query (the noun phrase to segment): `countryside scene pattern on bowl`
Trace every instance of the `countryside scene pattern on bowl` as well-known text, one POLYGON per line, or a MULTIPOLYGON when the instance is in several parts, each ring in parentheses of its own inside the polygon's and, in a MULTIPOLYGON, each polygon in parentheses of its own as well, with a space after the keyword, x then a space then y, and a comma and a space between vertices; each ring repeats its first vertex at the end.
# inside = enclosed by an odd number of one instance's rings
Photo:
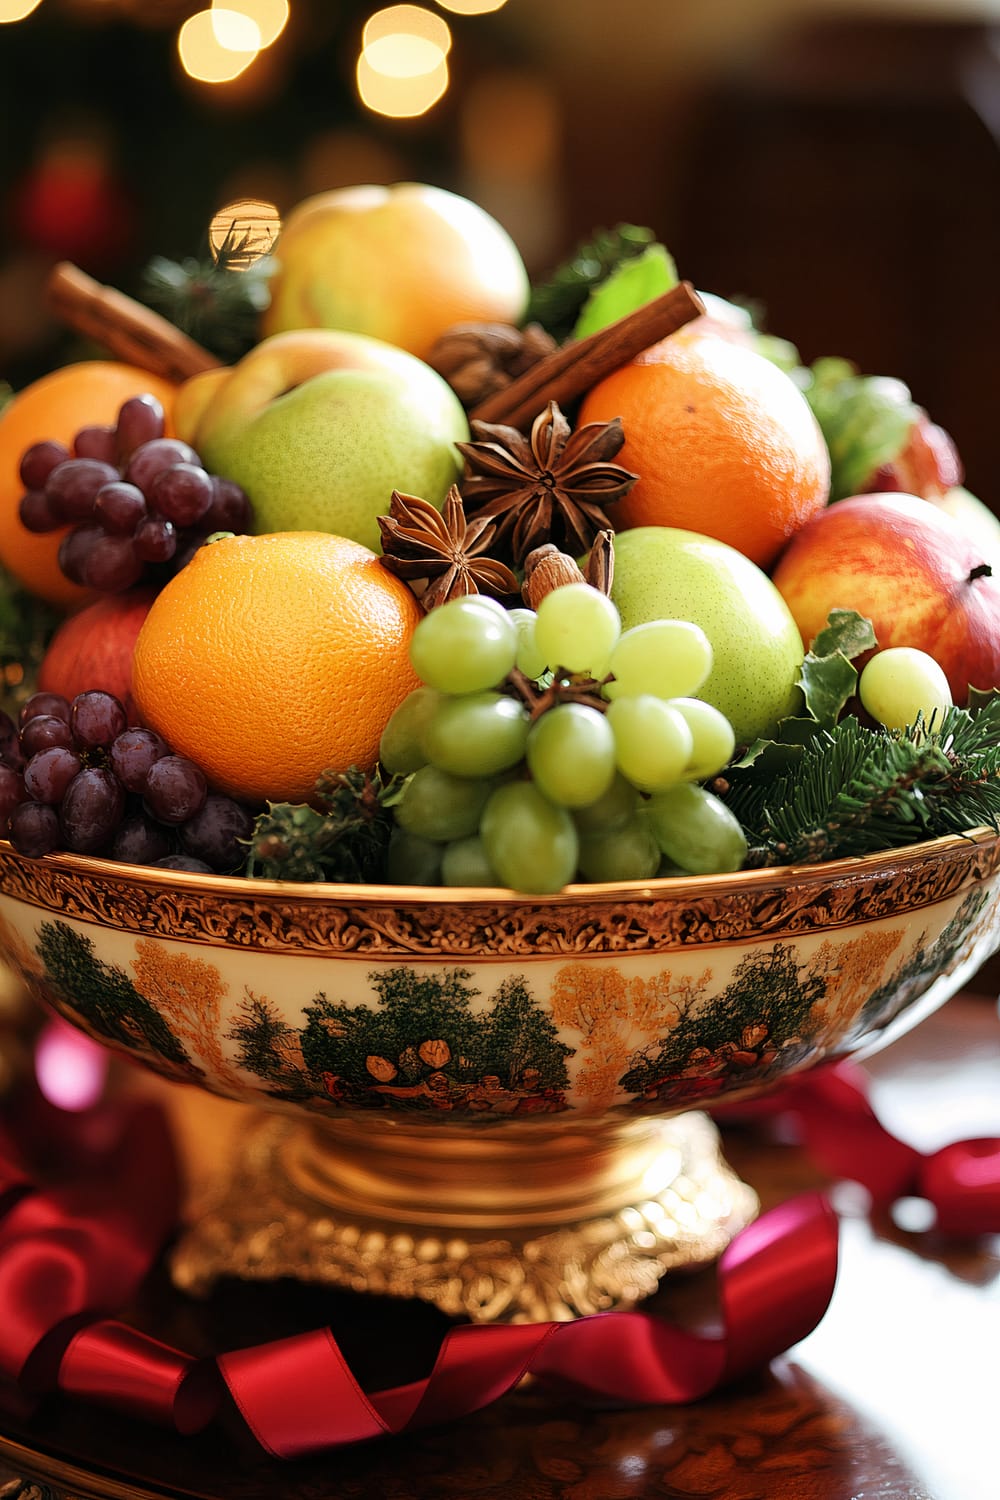
POLYGON ((996 901, 1000 837, 984 833, 834 865, 633 886, 575 888, 556 898, 517 898, 503 892, 434 893, 434 901, 391 887, 310 887, 219 878, 198 881, 68 856, 34 863, 5 850, 0 858, 0 947, 48 1005, 98 1039, 158 1071, 230 1097, 321 1115, 381 1111, 434 1121, 495 1122, 580 1111, 672 1112, 758 1091, 792 1071, 862 1048, 949 995, 1000 940, 996 901))

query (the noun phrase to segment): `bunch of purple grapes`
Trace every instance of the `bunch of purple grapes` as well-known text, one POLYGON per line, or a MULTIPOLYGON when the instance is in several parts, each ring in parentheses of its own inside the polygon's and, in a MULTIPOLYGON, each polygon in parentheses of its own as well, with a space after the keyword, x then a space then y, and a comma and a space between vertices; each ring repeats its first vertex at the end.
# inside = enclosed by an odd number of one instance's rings
POLYGON ((125 708, 115 696, 93 689, 68 700, 53 693, 37 692, 22 706, 17 723, 0 709, 0 830, 20 854, 33 858, 60 850, 182 870, 222 873, 238 872, 245 865, 254 819, 249 809, 230 798, 210 791, 204 774, 194 762, 173 753, 161 736, 146 728, 129 726, 125 708))
POLYGON ((141 583, 163 583, 186 563, 206 537, 216 532, 247 533, 252 523, 251 503, 236 482, 208 474, 196 452, 185 442, 164 436, 164 410, 157 398, 146 393, 129 399, 120 407, 115 427, 90 425, 76 434, 71 453, 63 444, 50 439, 33 444, 22 456, 19 473, 26 490, 18 506, 21 523, 31 532, 44 533, 70 526, 58 549, 59 566, 68 580, 103 593, 120 593, 141 583))

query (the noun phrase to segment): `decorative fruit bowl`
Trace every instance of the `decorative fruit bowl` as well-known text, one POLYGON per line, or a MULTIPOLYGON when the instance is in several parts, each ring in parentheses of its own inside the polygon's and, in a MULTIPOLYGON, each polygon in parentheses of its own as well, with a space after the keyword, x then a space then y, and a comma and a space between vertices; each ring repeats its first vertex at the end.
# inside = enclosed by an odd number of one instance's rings
POLYGON ((482 1319, 566 1316, 632 1303, 652 1291, 666 1268, 711 1260, 755 1210, 754 1197, 722 1163, 704 1107, 757 1095, 793 1073, 880 1045, 951 996, 1000 943, 1000 834, 980 831, 859 858, 718 876, 572 886, 553 897, 526 897, 510 891, 315 884, 207 876, 68 855, 32 861, 0 845, 0 948, 43 1001, 90 1035, 158 1073, 260 1107, 238 1162, 188 1226, 173 1258, 175 1280, 202 1291, 219 1275, 300 1277, 431 1300, 447 1312, 482 1319))
MULTIPOLYGON (((138 347, 168 377, 162 400, 133 367, 82 366, 37 381, 0 413, 11 527, 0 526, 0 563, 41 597, 77 610, 59 625, 38 667, 38 691, 0 718, 0 949, 48 1005, 106 1045, 164 1075, 245 1103, 254 1121, 213 1196, 194 1208, 172 1259, 177 1283, 201 1291, 220 1275, 300 1277, 427 1300, 474 1319, 569 1317, 641 1299, 665 1270, 714 1258, 757 1205, 722 1160, 706 1107, 759 1094, 790 1074, 872 1047, 946 999, 1000 942, 1000 591, 982 542, 946 506, 969 503, 956 448, 903 387, 827 359, 808 367, 734 305, 704 300, 647 232, 614 233, 531 289, 516 250, 472 205, 405 188, 331 197, 285 227, 270 271, 270 314, 232 365, 126 299, 57 266, 49 300, 117 357, 138 347), (341 236, 368 292, 321 326, 330 257, 303 252, 300 226, 341 236), (466 263, 494 287, 498 244, 514 271, 509 298, 440 299, 466 263), (385 209, 403 274, 379 274, 362 227, 385 209), (406 284, 408 317, 369 328, 406 284)), ((220 265, 219 310, 259 300, 220 265)))

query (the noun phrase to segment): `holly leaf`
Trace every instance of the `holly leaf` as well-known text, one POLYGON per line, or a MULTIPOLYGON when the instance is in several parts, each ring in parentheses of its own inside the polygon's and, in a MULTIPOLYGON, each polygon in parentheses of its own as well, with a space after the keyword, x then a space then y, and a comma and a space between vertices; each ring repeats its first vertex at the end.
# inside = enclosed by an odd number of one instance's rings
POLYGON ((969 712, 975 715, 989 708, 1000 700, 1000 690, 994 688, 983 690, 978 689, 970 685, 968 693, 968 700, 967 705, 969 712))
POLYGON ((675 263, 666 248, 660 242, 654 242, 636 256, 620 262, 601 283, 592 289, 580 313, 572 333, 574 339, 583 338, 608 326, 676 286, 678 279, 675 263))
POLYGON ((802 751, 802 744, 764 739, 756 739, 723 773, 727 779, 734 775, 739 779, 739 773, 752 769, 760 778, 769 779, 787 770, 800 759, 802 751))
POLYGON ((804 659, 799 678, 808 714, 820 727, 831 728, 838 720, 846 704, 856 691, 859 674, 850 659, 874 648, 877 643, 871 622, 854 611, 835 610, 830 613, 827 626, 815 639, 804 659))
POLYGON ((815 638, 810 647, 810 653, 821 658, 838 651, 849 659, 872 649, 878 644, 871 621, 853 610, 835 609, 830 612, 827 625, 815 638))

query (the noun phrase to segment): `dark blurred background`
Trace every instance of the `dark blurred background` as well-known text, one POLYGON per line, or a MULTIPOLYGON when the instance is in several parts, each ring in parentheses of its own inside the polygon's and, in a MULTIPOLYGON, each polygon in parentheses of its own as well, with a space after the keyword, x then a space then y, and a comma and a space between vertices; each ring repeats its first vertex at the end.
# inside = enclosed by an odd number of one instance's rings
MULTIPOLYGON (((993 448, 996 349, 1000 346, 1000 9, 993 0, 449 0, 422 7, 450 28, 452 47, 435 74, 439 97, 420 114, 386 115, 385 100, 359 92, 357 62, 378 0, 291 0, 281 34, 230 82, 201 82, 185 72, 177 45, 180 31, 206 0, 0 0, 0 377, 18 387, 62 356, 66 336, 45 313, 40 290, 52 261, 69 258, 102 280, 134 293, 150 255, 199 255, 215 210, 240 198, 260 199, 285 211, 306 195, 349 182, 427 180, 476 198, 514 234, 532 275, 542 275, 595 228, 623 221, 651 226, 674 254, 682 274, 704 289, 755 301, 769 330, 795 341, 807 361, 821 354, 847 354, 867 372, 898 375, 958 442, 971 488, 996 509, 1000 503, 1000 459, 993 448)), ((228 0, 233 11, 263 15, 286 0, 228 0)))

